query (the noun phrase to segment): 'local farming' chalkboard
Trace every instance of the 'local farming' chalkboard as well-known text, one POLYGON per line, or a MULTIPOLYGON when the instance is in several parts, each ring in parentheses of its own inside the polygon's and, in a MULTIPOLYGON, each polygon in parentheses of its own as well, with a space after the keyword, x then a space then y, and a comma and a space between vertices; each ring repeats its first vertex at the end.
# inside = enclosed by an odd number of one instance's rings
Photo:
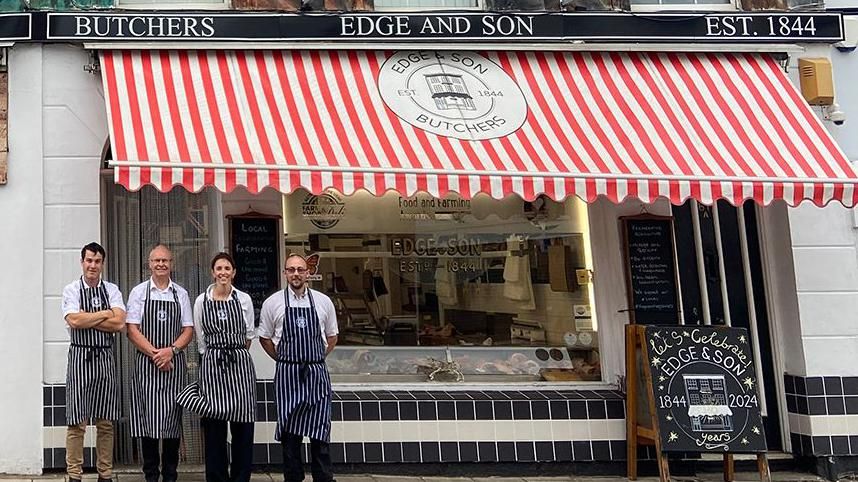
POLYGON ((757 391, 757 381, 750 340, 746 329, 688 325, 675 327, 647 326, 645 337, 648 356, 644 362, 648 364, 652 374, 652 387, 663 452, 726 452, 745 453, 766 451, 766 443, 757 391))
POLYGON ((639 324, 675 325, 679 323, 679 312, 677 302, 677 286, 674 256, 672 218, 649 216, 624 218, 624 240, 629 288, 630 309, 633 322, 639 324))
POLYGON ((269 217, 232 217, 230 227, 230 251, 236 263, 237 274, 234 280, 235 286, 249 294, 253 301, 257 326, 259 321, 259 314, 263 301, 272 293, 278 290, 280 285, 279 248, 280 236, 278 228, 278 219, 269 217))

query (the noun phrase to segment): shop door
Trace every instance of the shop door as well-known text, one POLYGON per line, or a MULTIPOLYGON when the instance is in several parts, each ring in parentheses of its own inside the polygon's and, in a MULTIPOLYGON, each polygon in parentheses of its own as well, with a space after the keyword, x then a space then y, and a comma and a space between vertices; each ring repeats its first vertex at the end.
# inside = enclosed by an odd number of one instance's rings
POLYGON ((725 201, 720 201, 714 206, 704 206, 694 201, 689 201, 681 206, 673 207, 676 240, 688 240, 677 244, 678 273, 680 278, 683 316, 686 325, 724 325, 749 329, 757 362, 761 404, 768 446, 772 450, 781 450, 783 446, 781 436, 779 399, 774 381, 776 377, 774 366, 764 285, 755 205, 750 201, 738 209, 725 201))
MULTIPOLYGON (((131 192, 105 179, 103 204, 108 255, 108 278, 118 284, 126 300, 133 287, 150 276, 147 266, 148 252, 157 244, 165 244, 173 251, 173 280, 187 289, 192 303, 196 296, 208 286, 210 280, 208 262, 213 252, 217 251, 216 238, 209 227, 216 226, 211 195, 205 192, 194 194, 178 188, 164 194, 149 186, 144 186, 139 192, 131 192)), ((136 349, 121 335, 118 346, 123 414, 116 431, 115 456, 118 464, 140 464, 139 446, 130 436, 130 415, 131 373, 136 349)), ((181 455, 183 463, 202 463, 203 457, 198 417, 186 413, 183 419, 183 437, 181 455)), ((187 350, 190 380, 196 380, 199 359, 196 345, 193 341, 187 350)))

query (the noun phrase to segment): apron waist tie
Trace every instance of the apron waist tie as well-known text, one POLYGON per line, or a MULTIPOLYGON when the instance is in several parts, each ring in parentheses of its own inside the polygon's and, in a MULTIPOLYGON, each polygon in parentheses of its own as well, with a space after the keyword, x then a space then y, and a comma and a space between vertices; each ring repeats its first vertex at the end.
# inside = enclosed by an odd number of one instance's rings
POLYGON ((217 351, 216 365, 224 372, 228 367, 228 365, 235 365, 237 362, 237 356, 235 352, 239 350, 246 349, 246 345, 226 345, 222 346, 211 346, 207 348, 217 351))
POLYGON ((76 343, 71 343, 70 346, 73 347, 86 349, 85 361, 90 362, 97 358, 100 358, 105 351, 109 349, 113 349, 111 345, 88 345, 76 343))
POLYGON ((300 381, 302 382, 306 381, 306 379, 309 373, 310 365, 316 365, 325 363, 324 359, 320 360, 300 361, 278 359, 275 362, 280 363, 298 365, 300 365, 299 374, 300 381))

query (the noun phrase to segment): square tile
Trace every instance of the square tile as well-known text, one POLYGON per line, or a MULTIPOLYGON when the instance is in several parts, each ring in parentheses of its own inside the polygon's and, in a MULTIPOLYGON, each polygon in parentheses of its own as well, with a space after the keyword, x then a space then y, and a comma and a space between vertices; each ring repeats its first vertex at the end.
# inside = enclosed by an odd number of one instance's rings
POLYGON ((275 401, 275 386, 272 380, 265 383, 266 400, 269 401, 275 401))
POLYGON ((535 400, 531 402, 531 408, 532 418, 535 420, 546 420, 550 419, 549 402, 546 400, 535 400))
POLYGON ((826 399, 827 413, 830 415, 841 415, 845 414, 844 396, 829 396, 825 397, 826 399))
POLYGON ((790 435, 791 450, 793 454, 798 455, 802 455, 801 443, 801 439, 798 433, 791 432, 790 435))
POLYGON ((497 448, 495 442, 477 442, 479 462, 494 462, 498 461, 497 448))
POLYGON ((850 447, 850 453, 853 455, 858 455, 858 436, 854 436, 850 435, 851 436, 848 436, 850 447))
POLYGON ((50 427, 54 426, 53 419, 53 407, 43 407, 43 420, 42 427, 50 427))
POLYGON ((43 406, 53 406, 53 391, 51 386, 43 386, 43 406))
POLYGON ((588 419, 592 420, 597 419, 607 419, 606 406, 605 401, 587 401, 588 419))
POLYGON ((342 403, 338 401, 332 401, 331 406, 331 413, 332 421, 342 421, 342 403))
POLYGON ((383 448, 383 454, 384 462, 389 463, 399 463, 403 462, 402 444, 397 442, 385 442, 382 444, 383 448))
POLYGON ((432 421, 437 420, 437 413, 436 402, 432 401, 419 401, 418 404, 419 420, 423 421, 424 420, 432 421))
POLYGON ((489 401, 481 401, 475 401, 475 418, 478 420, 494 420, 493 402, 489 401))
POLYGON ((437 416, 438 420, 456 420, 455 402, 451 401, 437 401, 437 416))
POLYGON ((606 440, 601 440, 597 441, 591 441, 592 454, 593 460, 598 461, 611 461, 610 442, 606 440))
POLYGON ((341 401, 342 400, 357 400, 359 399, 357 395, 353 392, 349 391, 338 391, 336 392, 341 401))
POLYGON ((826 398, 823 396, 807 396, 808 406, 808 415, 826 415, 826 398))
POLYGON ((812 439, 813 450, 813 454, 818 455, 830 455, 832 447, 831 446, 831 438, 828 436, 813 436, 812 439))
POLYGON ((499 462, 516 462, 517 460, 515 450, 515 442, 497 442, 497 458, 499 462))
POLYGON ((361 421, 361 407, 360 402, 354 401, 350 401, 346 402, 342 402, 342 419, 345 421, 361 421))
POLYGON ((378 463, 383 461, 382 444, 378 442, 365 442, 364 445, 364 452, 365 462, 370 463, 378 463))
POLYGON ((363 443, 345 443, 345 453, 346 463, 364 463, 365 459, 364 458, 363 447, 363 443))
POLYGON ((266 397, 265 385, 264 382, 257 382, 256 385, 256 392, 257 402, 263 402, 267 400, 266 397))
POLYGON ((847 414, 858 414, 858 396, 845 396, 845 409, 847 414))
POLYGON ((551 400, 549 403, 550 413, 551 419, 558 420, 565 420, 569 419, 569 408, 567 400, 551 400))
POLYGON ((490 399, 484 392, 480 391, 467 391, 469 392, 465 392, 470 396, 471 399, 476 400, 488 400, 490 399))
POLYGON ((440 456, 440 449, 439 442, 420 442, 420 447, 422 459, 422 462, 426 463, 439 462, 441 461, 440 456))
POLYGON ((387 391, 373 391, 372 393, 380 400, 395 400, 396 398, 391 392, 387 391))
POLYGON ((377 398, 372 392, 366 391, 356 391, 354 393, 358 400, 377 400, 377 398))
POLYGON ((615 461, 623 461, 627 460, 627 442, 624 440, 610 440, 611 459, 615 461))
POLYGON ((573 441, 573 456, 575 461, 589 461, 593 460, 590 442, 588 441, 573 441))
POLYGON ((570 462, 573 460, 572 447, 572 442, 568 441, 556 441, 553 443, 554 455, 554 460, 561 462, 570 462))
POLYGON ((268 448, 268 444, 254 444, 252 450, 252 464, 269 464, 268 448))
POLYGON ((832 453, 835 455, 850 455, 849 436, 831 436, 831 443, 832 453))
POLYGON ((442 462, 459 462, 459 449, 458 442, 453 442, 441 441, 440 444, 440 456, 442 462))
POLYGON ((459 457, 461 462, 476 462, 479 460, 478 455, 477 442, 459 442, 458 446, 459 450, 459 457))
POLYGON ((436 400, 451 400, 452 398, 448 392, 438 391, 432 391, 428 392, 431 397, 436 400))
POLYGON ((54 468, 53 461, 53 450, 50 448, 43 448, 43 468, 54 468))
POLYGON ((827 395, 843 395, 843 388, 842 384, 841 377, 824 377, 823 381, 825 393, 827 395))
POLYGON ((532 462, 536 460, 535 455, 534 442, 530 441, 520 441, 515 443, 517 462, 532 462))
POLYGON ((806 378, 799 376, 794 377, 795 389, 795 393, 798 395, 807 395, 806 378))
POLYGON ((269 401, 266 405, 267 415, 267 420, 272 421, 276 421, 277 419, 277 407, 275 403, 270 403, 269 401))
POLYGON ((410 392, 404 391, 394 391, 396 392, 391 392, 396 399, 399 400, 414 400, 415 398, 410 392))
POLYGON ((519 401, 517 400, 512 402, 513 416, 514 420, 531 420, 531 412, 530 401, 519 401))
POLYGON ((842 383, 845 396, 846 395, 858 395, 858 377, 842 377, 842 383))
POLYGON ((512 407, 512 402, 508 401, 493 401, 494 415, 494 420, 513 420, 512 407))
POLYGON ((797 414, 808 415, 808 397, 804 396, 796 396, 797 406, 797 414))
POLYGON ((822 377, 805 377, 806 394, 809 396, 824 395, 824 386, 822 377))
POLYGON ((808 435, 800 434, 801 448, 801 453, 804 455, 813 455, 813 447, 811 437, 808 435))
POLYGON ((471 401, 455 401, 456 409, 456 420, 475 420, 475 402, 471 401))
POLYGON ((379 402, 375 401, 370 402, 366 401, 360 402, 361 410, 361 417, 362 421, 376 421, 380 420, 380 415, 379 402))
POLYGON ((786 397, 787 411, 790 413, 798 413, 797 410, 797 406, 796 395, 787 394, 786 397))
POLYGON ((394 401, 386 401, 380 403, 380 412, 381 420, 388 421, 394 421, 399 420, 399 414, 398 403, 394 401))
POLYGON ((402 458, 403 462, 421 462, 420 449, 420 442, 402 442, 402 458))
POLYGON ((398 401, 399 409, 399 420, 418 420, 418 411, 417 402, 413 401, 398 401))
POLYGON ((554 446, 553 442, 549 441, 536 441, 535 444, 536 461, 555 461, 554 450, 554 446))
POLYGON ((784 376, 784 388, 786 394, 795 394, 795 385, 793 376, 785 373, 784 376))
POLYGON ((606 413, 608 419, 625 419, 625 402, 620 400, 606 400, 606 413))
POLYGON ((578 400, 572 400, 568 402, 569 406, 570 419, 583 420, 588 419, 587 410, 587 402, 578 400))
POLYGON ((66 385, 53 385, 53 405, 58 406, 67 406, 66 393, 66 385))

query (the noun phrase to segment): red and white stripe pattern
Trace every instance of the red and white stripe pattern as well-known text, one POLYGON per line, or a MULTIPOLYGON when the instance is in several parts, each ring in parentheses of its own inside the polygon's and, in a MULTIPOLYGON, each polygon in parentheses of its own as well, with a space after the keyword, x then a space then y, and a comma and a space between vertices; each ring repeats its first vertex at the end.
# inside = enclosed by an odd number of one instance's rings
POLYGON ((835 199, 850 207, 856 203, 858 174, 774 59, 766 55, 730 54, 555 52, 481 52, 500 66, 521 86, 529 108, 524 126, 504 138, 470 141, 439 136, 406 124, 384 105, 376 85, 379 69, 391 51, 102 51, 102 68, 116 181, 132 191, 150 183, 165 192, 178 184, 195 193, 208 185, 227 192, 240 185, 255 193, 268 186, 286 193, 302 186, 315 194, 330 188, 346 194, 362 189, 378 195, 393 189, 407 196, 422 190, 438 197, 452 191, 468 198, 482 192, 498 198, 514 193, 528 200, 542 193, 559 200, 574 194, 587 201, 601 195, 617 202, 631 196, 647 201, 663 196, 678 204, 690 197, 707 204, 722 198, 737 204, 748 198, 765 205, 780 198, 793 205, 807 199, 821 206, 835 199))

